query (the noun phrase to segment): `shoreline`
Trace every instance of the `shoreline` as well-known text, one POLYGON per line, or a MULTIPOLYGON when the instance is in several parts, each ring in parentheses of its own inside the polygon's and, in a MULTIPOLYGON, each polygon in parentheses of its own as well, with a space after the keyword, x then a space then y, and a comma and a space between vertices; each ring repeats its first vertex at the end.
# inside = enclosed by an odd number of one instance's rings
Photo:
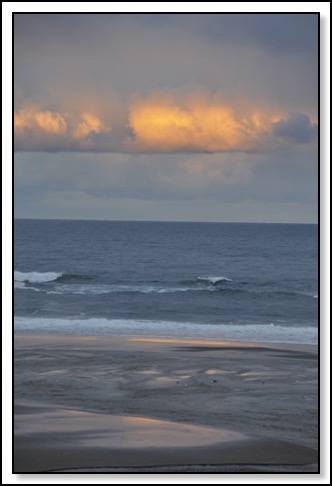
POLYGON ((257 471, 272 472, 318 472, 318 382, 317 377, 318 347, 313 345, 177 339, 112 337, 20 333, 14 335, 15 349, 15 472, 99 472, 117 472, 122 468, 124 472, 142 471, 161 472, 183 469, 187 472, 257 471))
POLYGON ((206 324, 182 321, 162 320, 119 319, 97 318, 77 318, 31 317, 15 316, 14 321, 15 332, 19 334, 25 334, 29 333, 38 334, 68 335, 118 338, 149 337, 164 339, 171 339, 221 341, 249 342, 303 344, 318 345, 318 329, 314 326, 282 326, 277 323, 253 324, 242 325, 238 324, 206 324))
POLYGON ((53 342, 63 343, 67 341, 83 342, 90 341, 98 342, 101 344, 106 342, 110 343, 114 342, 125 343, 133 342, 159 345, 168 344, 180 344, 197 345, 224 346, 251 348, 261 347, 273 349, 302 351, 312 353, 318 353, 318 344, 274 342, 262 341, 246 341, 229 339, 170 337, 128 336, 121 336, 117 335, 113 336, 96 334, 87 335, 70 333, 52 333, 47 331, 43 332, 18 332, 14 331, 13 338, 15 344, 20 345, 24 343, 24 345, 29 345, 29 341, 33 345, 37 342, 48 342, 51 338, 53 342))

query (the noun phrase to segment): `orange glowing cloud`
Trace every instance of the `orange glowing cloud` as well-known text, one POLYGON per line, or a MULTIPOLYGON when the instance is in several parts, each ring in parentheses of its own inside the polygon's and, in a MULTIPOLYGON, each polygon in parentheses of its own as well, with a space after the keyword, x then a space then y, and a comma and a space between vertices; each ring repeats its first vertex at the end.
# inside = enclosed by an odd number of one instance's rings
POLYGON ((89 103, 84 99, 75 100, 75 103, 62 103, 67 109, 49 110, 35 104, 25 104, 14 115, 16 150, 58 151, 66 150, 116 152, 120 153, 179 152, 244 152, 260 150, 273 150, 288 143, 308 143, 315 139, 316 126, 307 115, 299 113, 291 114, 281 112, 276 108, 254 105, 242 100, 228 101, 219 95, 210 96, 201 92, 179 95, 158 92, 129 101, 126 105, 105 99, 103 103, 89 103))
POLYGON ((37 105, 29 105, 24 107, 14 115, 14 126, 16 132, 22 132, 29 129, 32 130, 39 130, 53 135, 66 133, 67 127, 67 123, 64 117, 59 112, 44 111, 40 110, 37 105))
POLYGON ((258 146, 261 135, 269 131, 269 126, 271 122, 271 117, 256 109, 245 113, 238 112, 228 104, 224 104, 218 100, 209 100, 200 96, 193 96, 181 103, 169 97, 161 96, 152 96, 145 99, 136 100, 131 107, 129 115, 129 124, 134 134, 134 140, 129 142, 130 147, 141 150, 170 152, 175 151, 209 151, 213 152, 234 151, 243 151, 253 149, 258 146))
POLYGON ((95 143, 89 136, 95 133, 106 133, 111 131, 111 127, 102 122, 100 118, 94 114, 85 111, 82 113, 75 111, 73 113, 44 110, 35 104, 27 104, 14 114, 14 124, 16 140, 24 146, 34 148, 36 145, 36 150, 47 148, 51 145, 55 151, 58 146, 60 151, 62 147, 73 149, 82 150, 95 149, 95 143), (57 144, 52 146, 52 141, 57 144))
POLYGON ((106 133, 111 131, 111 127, 106 125, 96 116, 89 113, 84 113, 81 115, 81 119, 82 119, 74 129, 73 132, 73 137, 79 139, 85 138, 92 133, 106 133))

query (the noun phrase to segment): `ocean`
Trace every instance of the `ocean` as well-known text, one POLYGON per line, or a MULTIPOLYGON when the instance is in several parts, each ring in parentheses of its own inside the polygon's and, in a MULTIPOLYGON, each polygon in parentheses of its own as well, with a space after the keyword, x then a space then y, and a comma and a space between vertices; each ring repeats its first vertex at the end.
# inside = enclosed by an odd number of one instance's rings
POLYGON ((207 223, 58 220, 23 220, 14 220, 14 331, 26 333, 30 332, 108 336, 126 336, 239 340, 244 341, 316 344, 318 332, 318 225, 302 224, 207 223))

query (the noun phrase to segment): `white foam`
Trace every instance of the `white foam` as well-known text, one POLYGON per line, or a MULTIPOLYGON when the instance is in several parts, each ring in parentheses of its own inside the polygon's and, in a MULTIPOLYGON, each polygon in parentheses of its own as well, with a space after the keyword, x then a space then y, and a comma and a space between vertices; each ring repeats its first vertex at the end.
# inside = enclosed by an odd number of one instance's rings
POLYGON ((316 293, 304 293, 303 291, 302 295, 305 295, 315 299, 318 299, 318 294, 316 293))
POLYGON ((25 288, 25 283, 20 281, 14 281, 14 289, 20 289, 25 288))
POLYGON ((70 334, 119 336, 130 337, 155 337, 205 339, 210 340, 229 340, 258 342, 312 344, 317 344, 317 329, 310 327, 288 327, 271 324, 248 324, 244 325, 236 324, 202 324, 183 322, 161 321, 153 320, 149 321, 145 320, 115 319, 98 318, 82 319, 15 317, 14 324, 16 331, 25 332, 46 332, 70 334))
POLYGON ((54 291, 48 291, 47 293, 67 294, 66 293, 82 295, 93 295, 113 293, 128 293, 132 292, 143 293, 157 293, 161 294, 168 293, 186 292, 197 291, 207 291, 207 286, 195 287, 170 287, 146 285, 107 285, 99 284, 101 285, 81 284, 57 284, 54 291))
POLYGON ((27 287, 24 281, 23 282, 19 281, 14 281, 14 289, 18 289, 23 290, 21 289, 28 290, 33 290, 37 292, 40 292, 41 290, 37 288, 28 286, 27 287))
POLYGON ((197 280, 204 281, 211 283, 214 285, 220 282, 227 281, 232 281, 232 280, 226 277, 222 276, 210 276, 206 277, 197 277, 197 280))
POLYGON ((14 280, 18 282, 23 282, 27 281, 33 283, 41 283, 51 281, 53 281, 62 276, 62 273, 56 272, 26 272, 14 271, 14 280))

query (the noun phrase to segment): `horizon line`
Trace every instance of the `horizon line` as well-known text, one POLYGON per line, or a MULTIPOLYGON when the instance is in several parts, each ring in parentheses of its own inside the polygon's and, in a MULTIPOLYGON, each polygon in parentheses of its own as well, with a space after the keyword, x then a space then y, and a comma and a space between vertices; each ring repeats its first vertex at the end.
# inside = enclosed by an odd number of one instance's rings
POLYGON ((294 224, 303 225, 318 225, 320 222, 284 222, 272 221, 274 222, 266 221, 210 221, 182 220, 156 220, 152 219, 146 220, 142 219, 104 219, 82 218, 58 218, 36 217, 14 217, 13 220, 18 220, 59 221, 69 221, 110 222, 122 222, 145 223, 184 223, 207 224, 273 224, 296 225, 294 224))

